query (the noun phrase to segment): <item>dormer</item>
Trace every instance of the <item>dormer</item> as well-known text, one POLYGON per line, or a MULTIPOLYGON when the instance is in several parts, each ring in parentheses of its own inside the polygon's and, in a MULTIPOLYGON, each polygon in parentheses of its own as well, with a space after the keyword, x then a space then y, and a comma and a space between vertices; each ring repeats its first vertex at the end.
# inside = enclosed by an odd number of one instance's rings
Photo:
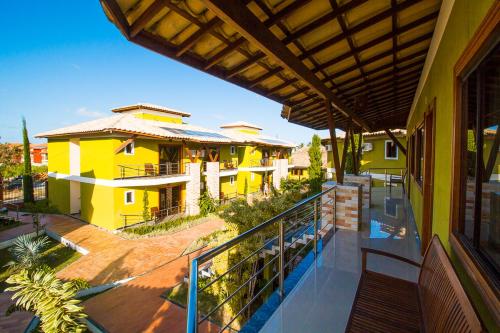
POLYGON ((150 104, 140 103, 133 105, 125 106, 113 109, 112 108, 112 112, 117 113, 124 113, 133 114, 136 118, 140 119, 156 121, 170 123, 183 124, 183 117, 190 117, 191 114, 169 108, 150 104))
POLYGON ((259 135, 262 129, 262 128, 259 127, 250 123, 248 123, 243 121, 240 121, 236 122, 223 125, 220 126, 221 129, 231 131, 240 132, 245 134, 258 135, 259 135))

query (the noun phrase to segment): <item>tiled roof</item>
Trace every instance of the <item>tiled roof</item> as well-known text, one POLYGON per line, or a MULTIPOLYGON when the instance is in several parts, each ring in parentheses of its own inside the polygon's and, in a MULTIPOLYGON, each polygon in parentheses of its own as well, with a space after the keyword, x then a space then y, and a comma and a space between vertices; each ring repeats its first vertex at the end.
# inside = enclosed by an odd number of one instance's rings
POLYGON ((216 131, 197 126, 186 124, 177 124, 137 118, 132 114, 128 113, 124 113, 105 118, 90 121, 37 134, 36 137, 43 137, 72 136, 81 134, 106 133, 116 132, 149 136, 171 139, 186 140, 198 142, 227 143, 238 143, 242 144, 251 143, 287 147, 295 147, 293 143, 263 135, 247 135, 243 133, 231 130, 216 131))
POLYGON ((129 105, 112 109, 112 112, 119 113, 128 111, 141 110, 139 109, 149 110, 168 113, 182 116, 183 117, 190 117, 191 115, 192 114, 188 113, 170 108, 169 108, 162 106, 146 103, 139 103, 137 104, 129 105))
POLYGON ((235 122, 226 124, 219 126, 222 128, 231 128, 240 127, 244 127, 261 130, 263 129, 258 126, 247 122, 242 121, 239 121, 235 122))
MULTIPOLYGON (((307 168, 310 166, 309 151, 310 146, 305 146, 303 147, 298 149, 292 153, 291 158, 291 163, 294 167, 299 168, 307 168)), ((327 167, 327 152, 325 147, 321 145, 322 163, 322 167, 325 168, 327 167)))

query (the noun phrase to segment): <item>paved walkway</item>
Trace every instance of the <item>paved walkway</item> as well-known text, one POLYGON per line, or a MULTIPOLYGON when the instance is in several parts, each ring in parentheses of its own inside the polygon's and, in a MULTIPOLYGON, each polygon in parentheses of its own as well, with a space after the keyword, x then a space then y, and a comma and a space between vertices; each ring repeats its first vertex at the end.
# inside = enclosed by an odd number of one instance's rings
MULTIPOLYGON (((119 287, 90 299, 84 303, 86 312, 93 320, 101 325, 110 333, 117 332, 125 333, 130 332, 184 332, 186 325, 186 310, 160 297, 165 291, 181 282, 188 271, 190 259, 195 257, 200 253, 193 253, 189 256, 184 256, 173 261, 146 274, 119 287)), ((217 332, 216 328, 205 325, 199 328, 203 332, 217 332)))
MULTIPOLYGON (((7 229, 0 232, 0 242, 6 241, 17 237, 21 235, 31 233, 36 231, 34 227, 32 222, 32 218, 30 214, 23 213, 19 212, 19 219, 21 223, 18 227, 7 229)), ((7 215, 17 218, 17 213, 13 211, 9 211, 7 215)), ((40 223, 43 224, 43 222, 40 223)))
POLYGON ((222 228, 224 224, 223 220, 211 218, 206 222, 172 234, 162 236, 129 240, 72 218, 61 215, 47 215, 45 218, 46 228, 55 233, 88 250, 90 252, 59 272, 58 276, 63 279, 76 278, 84 278, 92 285, 98 285, 123 279, 148 272, 179 257, 182 253, 193 241, 218 229, 222 228))
POLYGON ((2 292, 0 295, 0 332, 5 333, 19 333, 23 332, 31 320, 34 315, 28 312, 16 312, 10 315, 11 316, 6 316, 5 313, 8 308, 12 303, 11 297, 12 293, 10 292, 2 292))

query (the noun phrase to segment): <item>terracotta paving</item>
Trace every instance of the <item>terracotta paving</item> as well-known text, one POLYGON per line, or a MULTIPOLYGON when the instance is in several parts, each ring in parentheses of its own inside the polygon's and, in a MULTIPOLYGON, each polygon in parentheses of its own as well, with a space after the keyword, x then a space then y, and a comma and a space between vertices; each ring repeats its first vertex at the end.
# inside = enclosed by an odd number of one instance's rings
POLYGON ((24 332, 25 327, 26 328, 33 316, 30 312, 16 312, 6 317, 5 312, 12 303, 10 296, 13 294, 9 292, 2 292, 0 295, 0 332, 5 333, 19 333, 24 332))
MULTIPOLYGON (((96 322, 110 332, 184 332, 186 325, 186 310, 160 297, 165 291, 181 282, 188 271, 190 257, 194 258, 199 253, 194 253, 189 256, 184 256, 173 261, 119 287, 90 299, 84 303, 87 314, 96 322)), ((199 331, 206 332, 217 332, 216 327, 202 326, 199 331)))
MULTIPOLYGON (((31 215, 19 212, 19 219, 22 224, 17 227, 8 229, 0 232, 0 242, 6 241, 17 237, 21 235, 31 233, 35 231, 34 227, 33 227, 31 215)), ((17 218, 17 212, 9 211, 8 215, 17 218)))
POLYGON ((179 232, 163 236, 130 240, 100 229, 94 226, 63 215, 47 215, 45 218, 46 228, 88 250, 90 253, 58 272, 58 276, 63 279, 74 278, 85 278, 92 286, 116 281, 148 272, 179 257, 188 245, 200 237, 208 234, 223 227, 223 221, 219 219, 209 219, 203 223, 179 232))

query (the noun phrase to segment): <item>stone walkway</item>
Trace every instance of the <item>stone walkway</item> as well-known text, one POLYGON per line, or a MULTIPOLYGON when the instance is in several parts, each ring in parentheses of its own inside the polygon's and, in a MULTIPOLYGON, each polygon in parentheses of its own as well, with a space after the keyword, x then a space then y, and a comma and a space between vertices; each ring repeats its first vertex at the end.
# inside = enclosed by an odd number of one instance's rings
MULTIPOLYGON (((186 264, 188 256, 181 257, 184 250, 195 240, 216 230, 223 228, 224 224, 223 219, 211 218, 205 222, 184 230, 172 234, 150 238, 144 238, 129 240, 67 216, 61 215, 44 215, 43 222, 47 229, 86 249, 89 253, 57 273, 58 277, 65 279, 76 278, 85 278, 92 286, 112 282, 134 276, 142 276, 118 288, 97 296, 85 302, 86 312, 109 332, 130 332, 147 331, 147 327, 160 327, 164 330, 171 327, 184 329, 184 315, 184 310, 158 296, 165 291, 164 286, 172 286, 181 281, 186 272, 186 264), (134 325, 124 327, 123 322, 134 325), (113 296, 115 291, 119 291, 118 296, 113 296), (131 327, 144 327, 145 329, 136 329, 131 327), (115 304, 118 298, 120 304, 115 304)), ((0 299, 0 332, 22 332, 32 317, 27 313, 20 313, 7 318, 3 314, 10 302, 8 294, 2 293, 0 299)))
POLYGON ((223 220, 216 218, 211 218, 206 222, 172 234, 162 236, 129 240, 72 218, 60 215, 47 215, 45 219, 46 229, 52 231, 89 251, 89 253, 59 272, 58 276, 63 279, 76 278, 84 278, 92 285, 98 285, 111 282, 146 273, 179 257, 182 253, 193 241, 218 229, 222 228, 224 224, 223 220))
MULTIPOLYGON (((189 261, 200 253, 195 252, 188 256, 180 257, 173 261, 121 286, 90 299, 84 303, 86 313, 96 322, 103 327, 110 333, 117 332, 125 333, 130 332, 184 332, 186 327, 186 310, 160 297, 164 292, 183 281, 184 276, 188 273, 189 261)), ((208 327, 206 323, 200 327, 200 332, 217 332, 216 327, 208 327)))

